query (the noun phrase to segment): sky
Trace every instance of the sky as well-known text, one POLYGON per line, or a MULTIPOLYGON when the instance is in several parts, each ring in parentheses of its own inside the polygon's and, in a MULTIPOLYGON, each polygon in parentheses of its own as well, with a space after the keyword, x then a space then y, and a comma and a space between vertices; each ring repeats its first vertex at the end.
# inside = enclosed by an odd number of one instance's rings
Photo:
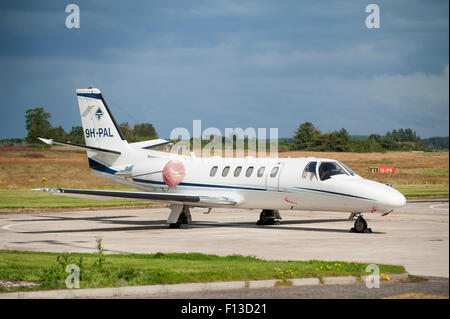
POLYGON ((394 129, 411 128, 424 138, 434 136, 449 136, 449 1, 390 0, 373 2, 369 0, 335 1, 254 1, 222 0, 200 1, 114 1, 24 1, 0 1, 0 139, 26 137, 25 110, 41 106, 51 114, 51 124, 70 131, 71 127, 81 125, 75 89, 93 86, 101 90, 118 123, 152 123, 161 138, 168 138, 174 128, 183 127, 192 132, 193 120, 201 120, 202 128, 215 127, 224 133, 226 128, 278 128, 278 137, 292 137, 299 124, 310 121, 324 133, 345 128, 353 135, 383 134, 394 129), (365 7, 375 2, 380 8, 380 28, 367 28, 365 7), (66 28, 66 6, 72 3, 78 4, 80 12, 80 28, 66 28))

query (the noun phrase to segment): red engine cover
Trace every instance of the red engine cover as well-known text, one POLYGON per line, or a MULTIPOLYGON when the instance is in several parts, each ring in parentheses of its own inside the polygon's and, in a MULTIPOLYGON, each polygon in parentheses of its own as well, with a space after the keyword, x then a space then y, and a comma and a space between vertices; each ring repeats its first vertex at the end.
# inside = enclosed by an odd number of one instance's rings
POLYGON ((168 162, 167 162, 163 170, 163 179, 165 184, 170 187, 174 187, 178 185, 183 179, 185 175, 185 168, 182 162, 173 160, 172 160, 168 162))

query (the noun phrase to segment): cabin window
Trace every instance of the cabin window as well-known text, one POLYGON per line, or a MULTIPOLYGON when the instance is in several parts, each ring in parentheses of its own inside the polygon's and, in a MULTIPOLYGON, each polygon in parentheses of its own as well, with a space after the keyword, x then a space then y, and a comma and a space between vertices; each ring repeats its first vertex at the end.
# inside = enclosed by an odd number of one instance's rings
POLYGON ((257 177, 262 177, 263 175, 265 170, 265 166, 259 168, 257 173, 257 177))
POLYGON ((246 177, 250 177, 251 176, 254 169, 254 168, 255 167, 252 166, 248 167, 248 168, 246 172, 246 177))
POLYGON ((238 177, 240 174, 242 170, 242 166, 238 166, 238 168, 237 166, 234 172, 234 177, 238 177))
POLYGON ((303 179, 312 180, 317 180, 316 171, 317 162, 311 162, 307 164, 303 172, 302 177, 303 179))
POLYGON ((230 166, 226 166, 226 168, 225 166, 222 172, 222 177, 226 177, 228 175, 230 168, 230 166))
POLYGON ((270 175, 271 178, 275 177, 277 174, 279 169, 278 165, 277 167, 272 168, 270 175))
POLYGON ((213 166, 215 167, 212 167, 210 172, 210 176, 213 177, 215 176, 218 169, 218 166, 213 166))
POLYGON ((346 171, 335 162, 323 162, 320 164, 319 171, 319 176, 322 181, 331 178, 331 176, 342 174, 347 175, 346 171))

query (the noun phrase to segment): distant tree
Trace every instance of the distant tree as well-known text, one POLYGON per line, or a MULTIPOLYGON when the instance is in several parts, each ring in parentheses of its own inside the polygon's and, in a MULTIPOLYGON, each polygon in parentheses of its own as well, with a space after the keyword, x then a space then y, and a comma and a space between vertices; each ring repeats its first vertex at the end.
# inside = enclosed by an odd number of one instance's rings
POLYGON ((158 138, 158 134, 157 134, 155 129, 152 124, 148 123, 144 123, 140 124, 135 124, 133 128, 133 141, 138 142, 136 141, 140 141, 154 139, 158 138))
POLYGON ((448 136, 446 137, 432 137, 424 139, 422 141, 425 146, 431 148, 429 149, 442 150, 448 150, 449 148, 449 138, 448 136))
POLYGON ((350 151, 350 137, 348 131, 343 128, 339 131, 335 131, 330 134, 330 142, 329 142, 331 151, 340 152, 346 152, 350 151))
POLYGON ((314 145, 311 146, 307 149, 318 151, 325 151, 342 152, 351 151, 350 142, 350 137, 347 130, 342 129, 339 131, 334 131, 327 133, 323 133, 316 137, 314 141, 314 145))
POLYGON ((355 140, 351 141, 350 147, 350 151, 353 152, 365 153, 372 152, 385 152, 386 150, 378 143, 373 139, 369 139, 365 140, 355 140))
POLYGON ((31 109, 26 110, 26 116, 25 114, 26 122, 26 128, 28 132, 26 139, 27 143, 38 143, 37 137, 46 137, 51 129, 52 128, 49 120, 52 116, 48 113, 46 113, 42 107, 31 109))
POLYGON ((371 134, 368 139, 373 141, 377 143, 381 143, 382 139, 383 141, 383 136, 382 136, 378 134, 371 134))
POLYGON ((63 141, 67 140, 68 135, 62 127, 62 126, 55 127, 57 128, 50 127, 47 133, 46 137, 55 140, 59 140, 63 141))
POLYGON ((73 143, 80 144, 84 144, 84 132, 82 127, 80 126, 73 126, 71 130, 67 137, 68 140, 73 143))
POLYGON ((119 127, 122 133, 127 141, 131 141, 133 134, 132 130, 128 123, 129 122, 126 122, 119 124, 119 127))
POLYGON ((371 134, 368 139, 373 142, 379 144, 383 149, 390 150, 396 150, 401 148, 401 145, 393 140, 392 136, 393 135, 388 132, 385 137, 378 134, 371 134))
POLYGON ((298 150, 303 150, 308 149, 314 146, 317 146, 317 139, 320 137, 321 133, 311 122, 306 122, 301 124, 296 131, 294 136, 293 149, 298 150))
POLYGON ((407 140, 413 142, 420 142, 420 136, 417 135, 415 131, 414 132, 411 128, 407 128, 405 131, 407 140))
POLYGON ((307 149, 309 150, 320 151, 330 151, 330 146, 331 148, 330 141, 331 133, 320 133, 320 134, 316 136, 307 149))
POLYGON ((418 142, 421 140, 419 136, 411 128, 407 128, 405 129, 401 128, 397 131, 395 128, 392 132, 387 132, 385 136, 386 137, 391 138, 393 141, 398 142, 418 142))
POLYGON ((422 141, 419 135, 415 131, 410 128, 405 129, 401 128, 397 130, 393 129, 392 132, 387 132, 384 138, 381 143, 383 147, 389 150, 422 150, 426 151, 429 150, 422 141))

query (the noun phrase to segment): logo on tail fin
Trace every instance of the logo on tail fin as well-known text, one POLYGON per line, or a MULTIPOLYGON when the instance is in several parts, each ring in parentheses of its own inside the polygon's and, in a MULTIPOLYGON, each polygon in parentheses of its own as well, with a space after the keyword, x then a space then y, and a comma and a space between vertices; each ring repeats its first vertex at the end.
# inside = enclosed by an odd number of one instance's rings
POLYGON ((99 107, 95 114, 95 115, 99 121, 100 121, 103 115, 103 113, 100 107, 99 107))

